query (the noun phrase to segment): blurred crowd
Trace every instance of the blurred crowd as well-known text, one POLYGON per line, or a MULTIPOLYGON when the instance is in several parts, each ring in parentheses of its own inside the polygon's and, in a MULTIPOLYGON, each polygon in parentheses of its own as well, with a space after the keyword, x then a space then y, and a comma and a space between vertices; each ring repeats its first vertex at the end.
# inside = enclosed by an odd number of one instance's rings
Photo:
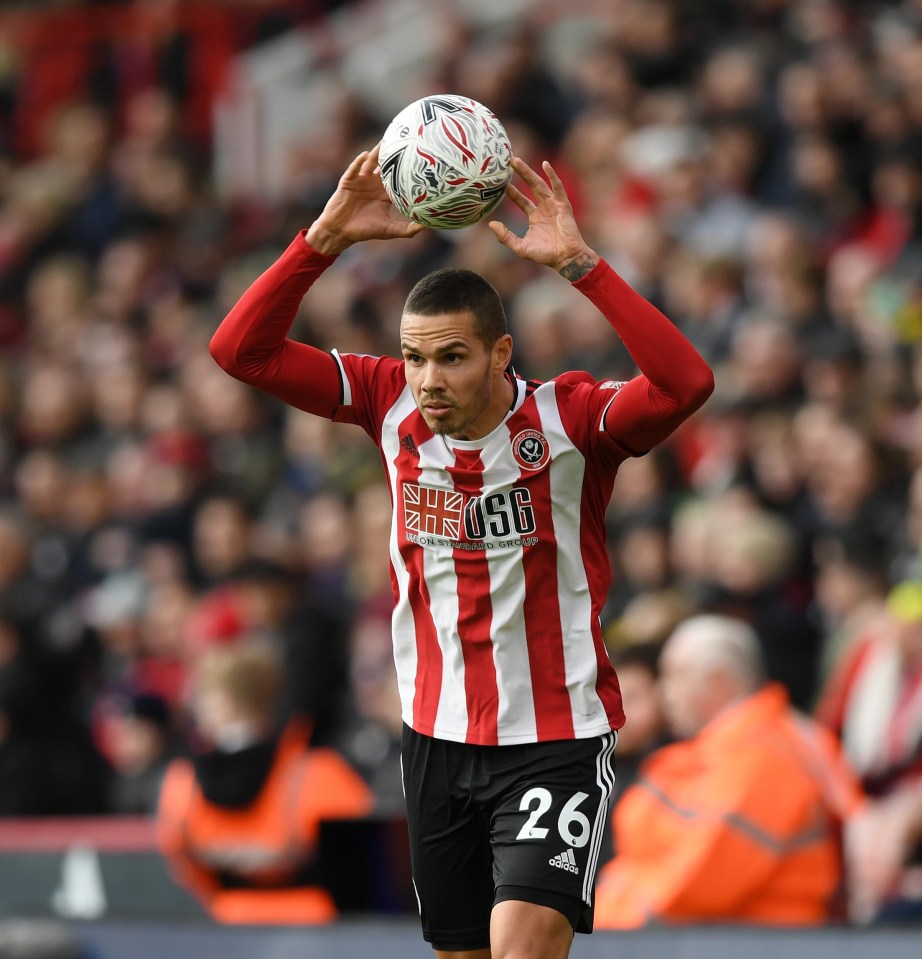
MULTIPOLYGON (((884 865, 859 835, 870 919, 902 869, 906 878, 922 825, 922 677, 922 1, 903 0, 576 0, 526 4, 514 23, 481 32, 449 4, 430 4, 443 41, 415 95, 448 90, 481 99, 502 118, 516 152, 532 163, 550 158, 565 181, 588 242, 688 335, 716 371, 714 398, 663 447, 622 467, 608 514, 613 585, 602 623, 613 656, 625 664, 627 716, 642 716, 643 734, 625 731, 618 759, 627 784, 641 757, 670 737, 657 703, 656 653, 675 627, 697 613, 728 615, 753 627, 771 679, 837 733, 872 805, 863 836, 889 837, 884 865)), ((339 128, 315 137, 307 115, 283 201, 217 195, 201 113, 188 110, 197 49, 179 14, 201 7, 235 20, 238 4, 138 2, 116 5, 166 17, 171 44, 155 32, 140 58, 138 33, 106 37, 106 70, 30 115, 24 98, 37 84, 3 39, 22 26, 0 19, 0 815, 154 812, 163 772, 173 758, 208 746, 193 706, 196 671, 214 648, 259 641, 282 663, 278 723, 308 718, 313 743, 334 747, 363 775, 382 809, 400 809, 399 716, 389 642, 388 499, 374 448, 359 431, 282 407, 225 375, 207 354, 211 333, 248 283, 314 218, 350 158, 376 141, 386 124, 343 79, 339 128)), ((485 228, 351 248, 305 300, 292 335, 324 347, 367 353, 393 352, 404 295, 424 272, 447 264, 478 270, 500 291, 508 310, 519 372, 539 380, 576 367, 613 380, 633 376, 633 364, 602 318, 557 278, 510 256, 485 228)), ((286 4, 250 4, 244 45, 304 24, 286 4)), ((335 48, 321 69, 337 78, 335 48)))

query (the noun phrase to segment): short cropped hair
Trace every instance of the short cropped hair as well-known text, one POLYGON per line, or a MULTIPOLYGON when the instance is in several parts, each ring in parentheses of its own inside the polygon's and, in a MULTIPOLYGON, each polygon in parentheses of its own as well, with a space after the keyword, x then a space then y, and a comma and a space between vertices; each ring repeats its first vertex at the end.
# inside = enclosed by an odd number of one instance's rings
POLYGON ((686 620, 677 627, 667 642, 672 646, 682 645, 690 651, 698 665, 704 669, 716 668, 735 678, 741 688, 747 692, 755 692, 766 681, 766 664, 758 635, 750 625, 733 617, 715 614, 699 614, 686 620))
POLYGON ((444 268, 429 274, 416 283, 408 295, 404 308, 404 313, 426 316, 432 316, 450 313, 470 312, 474 317, 477 336, 489 350, 508 330, 505 312, 500 296, 493 286, 478 274, 470 270, 455 268, 444 268))

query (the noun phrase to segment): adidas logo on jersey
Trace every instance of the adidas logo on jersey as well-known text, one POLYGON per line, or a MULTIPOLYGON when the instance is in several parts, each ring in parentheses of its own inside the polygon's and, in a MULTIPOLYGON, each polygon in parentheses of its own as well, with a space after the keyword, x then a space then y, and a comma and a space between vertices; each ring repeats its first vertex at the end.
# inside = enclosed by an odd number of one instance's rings
POLYGON ((416 446, 412 434, 407 434, 400 439, 400 446, 408 453, 418 458, 419 456, 419 452, 416 446))
POLYGON ((553 857, 548 860, 549 864, 557 868, 563 869, 575 874, 579 874, 579 869, 575 863, 575 857, 572 848, 568 848, 567 850, 553 857))

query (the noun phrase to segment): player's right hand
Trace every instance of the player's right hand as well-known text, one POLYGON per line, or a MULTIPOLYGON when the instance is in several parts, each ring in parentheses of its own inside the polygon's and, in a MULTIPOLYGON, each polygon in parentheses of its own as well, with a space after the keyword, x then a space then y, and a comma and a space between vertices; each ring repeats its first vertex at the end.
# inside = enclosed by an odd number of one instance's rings
POLYGON ((370 151, 364 151, 356 156, 342 175, 335 191, 326 204, 323 211, 307 232, 306 241, 317 252, 332 256, 340 254, 351 245, 362 240, 377 239, 410 238, 425 228, 421 224, 409 221, 396 210, 387 195, 378 171, 379 143, 370 151))

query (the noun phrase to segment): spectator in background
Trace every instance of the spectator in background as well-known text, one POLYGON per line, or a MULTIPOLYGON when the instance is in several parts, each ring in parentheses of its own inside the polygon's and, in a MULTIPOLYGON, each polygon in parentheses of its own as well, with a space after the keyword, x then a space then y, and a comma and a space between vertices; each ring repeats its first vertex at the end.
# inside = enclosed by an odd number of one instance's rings
POLYGON ((618 674, 625 708, 626 721, 619 733, 617 774, 611 801, 612 808, 616 807, 622 795, 636 781, 641 764, 648 756, 667 743, 670 738, 658 682, 659 674, 658 662, 662 646, 654 643, 639 643, 620 648, 613 653, 611 658, 618 674))
POLYGON ((669 531, 668 516, 664 510, 634 511, 621 519, 611 531, 613 535, 613 586, 609 593, 605 611, 606 617, 619 615, 633 598, 640 593, 662 589, 669 584, 672 572, 669 563, 669 531))
POLYGON ((819 665, 819 689, 824 688, 833 670, 854 644, 880 615, 888 590, 888 579, 879 552, 863 538, 829 537, 818 541, 814 547, 815 577, 811 617, 817 624, 823 637, 819 665))
MULTIPOLYGON (((888 566, 898 550, 906 513, 905 477, 889 475, 880 447, 867 433, 845 420, 833 418, 822 426, 810 457, 805 462, 806 509, 804 519, 805 526, 814 537, 837 536, 864 537, 888 566)), ((808 406, 800 412, 806 413, 812 408, 808 406)))
POLYGON ((861 420, 864 414, 864 386, 865 364, 864 357, 854 335, 839 327, 816 332, 807 338, 805 360, 802 371, 802 380, 807 401, 821 402, 845 417, 861 420))
POLYGON ((842 657, 825 690, 816 714, 841 737, 844 751, 872 802, 850 832, 848 847, 853 868, 852 915, 861 922, 922 916, 922 852, 919 848, 918 811, 922 766, 922 581, 904 581, 890 591, 883 614, 869 624, 842 657))
POLYGON ((109 770, 90 737, 88 728, 74 708, 73 702, 48 656, 31 641, 29 630, 7 614, 0 617, 0 816, 71 815, 91 815, 106 812, 109 770))
POLYGON ((197 504, 192 519, 192 551, 193 567, 200 583, 208 590, 220 587, 231 580, 246 564, 252 553, 253 519, 247 505, 237 496, 217 493, 211 493, 197 504))
POLYGON ((628 602, 618 618, 607 625, 605 631, 606 645, 616 658, 621 650, 634 645, 660 647, 679 623, 695 611, 696 605, 679 588, 671 587, 666 589, 650 590, 640 593, 628 602))
MULTIPOLYGON (((768 677, 783 684, 795 705, 803 709, 812 704, 815 693, 820 636, 807 608, 807 592, 802 585, 797 538, 789 521, 761 507, 746 486, 739 485, 705 502, 700 518, 698 556, 682 539, 695 531, 677 529, 678 563, 695 563, 690 571, 694 578, 687 584, 698 610, 730 616, 746 621, 753 627, 761 645, 768 677)), ((688 513, 682 525, 693 522, 693 515, 688 513)))
POLYGON ((109 809, 116 814, 152 816, 156 813, 163 780, 168 765, 177 752, 176 731, 171 729, 171 714, 168 704, 159 696, 148 693, 125 697, 106 719, 104 748, 113 770, 110 785, 109 809))
POLYGON ((834 917, 833 900, 842 880, 839 841, 839 826, 860 807, 860 791, 826 730, 791 710, 783 687, 766 683, 758 639, 748 625, 728 617, 710 615, 693 617, 680 625, 667 642, 660 662, 664 708, 674 735, 684 740, 654 753, 641 767, 638 779, 623 795, 613 814, 616 857, 601 870, 595 916, 600 927, 629 928, 652 923, 709 922, 784 924, 817 924, 834 917))
POLYGON ((333 743, 364 777, 375 795, 377 809, 382 812, 405 816, 405 804, 400 756, 402 722, 390 628, 391 602, 389 596, 383 594, 361 605, 356 614, 349 651, 349 669, 351 710, 341 717, 333 743))
POLYGON ((195 671, 193 713, 201 747, 192 760, 176 759, 167 770, 157 815, 160 843, 177 881, 195 895, 215 920, 230 923, 321 923, 336 918, 336 906, 323 886, 316 855, 321 820, 369 814, 374 803, 367 786, 339 755, 329 749, 309 746, 310 733, 303 722, 292 722, 278 729, 277 704, 282 678, 279 660, 270 647, 240 642, 203 653, 195 671))
POLYGON ((660 264, 654 276, 662 276, 663 292, 668 309, 675 311, 676 320, 699 350, 713 362, 726 361, 734 331, 741 320, 743 306, 742 285, 743 275, 738 261, 733 258, 711 258, 678 251, 669 261, 668 271, 660 264))

